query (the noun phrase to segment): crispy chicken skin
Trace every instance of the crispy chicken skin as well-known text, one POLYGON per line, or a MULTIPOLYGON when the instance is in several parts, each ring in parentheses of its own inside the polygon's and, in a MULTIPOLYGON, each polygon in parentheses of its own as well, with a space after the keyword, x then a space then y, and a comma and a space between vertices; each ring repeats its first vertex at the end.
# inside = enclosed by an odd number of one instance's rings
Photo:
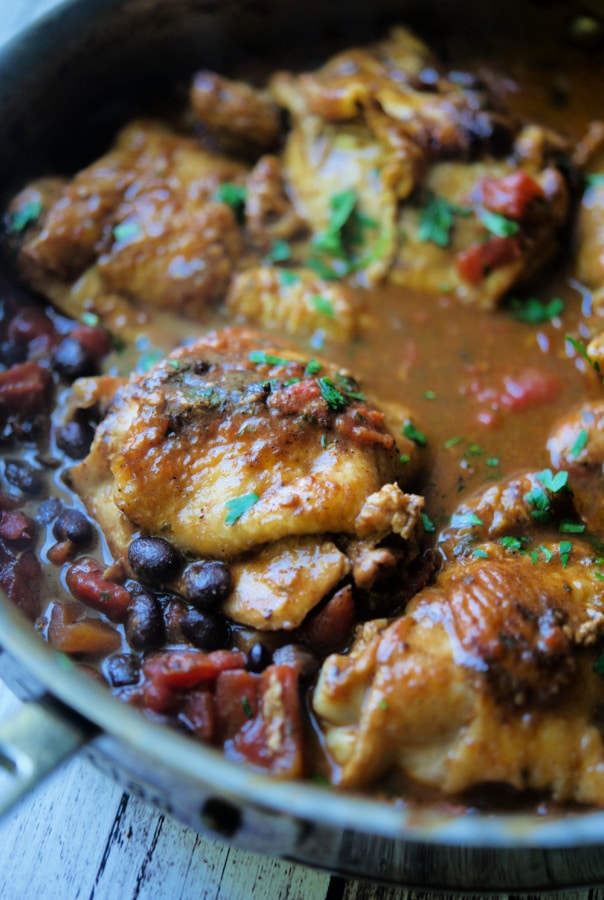
POLYGON ((125 310, 130 300, 195 317, 224 294, 232 268, 241 253, 241 237, 232 210, 226 205, 212 200, 221 183, 243 180, 246 169, 232 160, 203 149, 194 139, 176 134, 166 127, 152 121, 135 121, 121 130, 111 151, 63 185, 57 198, 56 186, 42 181, 14 199, 12 209, 17 211, 36 189, 43 203, 43 213, 35 228, 29 230, 19 250, 18 265, 25 280, 72 316, 87 311, 103 315, 107 294, 120 296, 125 310), (80 280, 92 285, 90 290, 73 290, 80 280))
MULTIPOLYGON (((133 376, 117 391, 98 429, 89 456, 71 470, 71 482, 103 529, 115 555, 122 558, 135 531, 164 536, 188 555, 241 561, 235 572, 236 587, 227 609, 234 619, 259 627, 296 627, 308 611, 354 567, 346 552, 347 542, 354 541, 354 561, 363 551, 370 552, 385 538, 394 536, 394 548, 372 574, 375 581, 385 569, 390 575, 398 559, 413 557, 421 527, 421 499, 402 491, 419 451, 402 436, 397 444, 384 424, 384 416, 365 400, 353 378, 328 363, 312 361, 286 345, 271 343, 258 333, 231 328, 216 332, 174 352, 144 375, 133 376), (368 526, 369 509, 386 503, 387 509, 368 526), (411 456, 411 467, 399 465, 401 449, 411 456), (285 600, 296 593, 297 613, 285 600), (385 485, 390 487, 392 497, 380 499, 385 485)), ((72 406, 92 404, 95 386, 86 380, 77 385, 72 406)), ((99 380, 101 400, 107 396, 107 382, 99 380)))
POLYGON ((514 788, 547 791, 557 800, 602 804, 604 800, 604 747, 597 722, 604 695, 604 680, 592 670, 604 635, 604 587, 599 574, 599 554, 585 538, 560 534, 559 523, 572 516, 574 493, 566 483, 552 486, 549 472, 522 475, 485 489, 458 508, 438 545, 445 564, 433 583, 417 592, 398 620, 377 620, 360 627, 349 655, 334 655, 325 660, 313 701, 334 766, 335 781, 347 786, 364 786, 393 768, 424 784, 452 794, 483 784, 502 783, 514 788))
POLYGON ((349 656, 331 656, 325 661, 313 701, 335 766, 335 781, 349 787, 365 786, 394 766, 420 782, 453 794, 481 784, 502 783, 517 789, 549 791, 556 800, 603 804, 604 800, 604 746, 597 721, 604 697, 604 681, 592 671, 596 651, 578 646, 583 624, 596 622, 599 636, 604 630, 604 590, 593 576, 593 552, 589 546, 576 546, 565 569, 558 560, 533 564, 529 556, 510 555, 497 544, 483 544, 490 562, 470 557, 447 566, 434 585, 421 591, 410 603, 404 616, 391 623, 372 622, 362 627, 349 656))
POLYGON ((586 403, 562 419, 555 428, 548 442, 552 463, 555 467, 569 472, 569 481, 572 487, 574 503, 582 519, 591 531, 599 535, 604 535, 604 415, 604 400, 586 403))
POLYGON ((447 75, 420 41, 403 29, 394 29, 387 39, 364 49, 352 49, 331 59, 318 71, 297 76, 282 72, 274 76, 270 86, 277 101, 287 108, 294 122, 284 150, 285 175, 297 209, 319 236, 330 226, 331 198, 351 189, 358 195, 358 210, 366 225, 362 252, 352 262, 359 282, 372 284, 388 275, 396 282, 415 289, 452 293, 464 302, 490 309, 512 285, 528 278, 558 251, 557 232, 568 217, 568 193, 564 179, 554 164, 555 156, 567 148, 562 138, 536 126, 523 127, 505 111, 497 94, 471 76, 447 75), (447 223, 443 231, 428 226, 436 218, 447 223), (492 213, 509 219, 505 225, 494 219, 492 213))

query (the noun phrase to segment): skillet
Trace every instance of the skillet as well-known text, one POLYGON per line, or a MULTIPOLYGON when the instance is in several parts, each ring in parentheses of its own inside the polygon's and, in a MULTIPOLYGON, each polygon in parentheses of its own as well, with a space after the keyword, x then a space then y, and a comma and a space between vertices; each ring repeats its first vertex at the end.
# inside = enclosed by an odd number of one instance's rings
MULTIPOLYGON (((41 642, 11 603, 0 598, 0 675, 28 704, 0 730, 0 749, 7 774, 3 791, 4 808, 78 747, 127 789, 203 833, 225 838, 243 847, 285 857, 350 876, 410 886, 475 890, 541 890, 604 882, 603 813, 585 812, 542 818, 532 814, 450 816, 430 809, 411 811, 371 799, 331 793, 313 785, 277 782, 227 762, 216 752, 160 727, 117 702, 91 680, 78 678, 73 663, 41 642)), ((135 98, 156 93, 167 81, 200 65, 227 71, 242 53, 268 54, 272 46, 307 46, 340 34, 343 20, 348 42, 377 33, 395 16, 414 26, 426 4, 387 2, 354 8, 344 3, 283 3, 184 2, 177 4, 148 0, 66 2, 2 50, 0 61, 0 116, 4 137, 0 151, 3 192, 64 151, 65 138, 86 116, 86 139, 93 141, 129 111, 135 98)), ((459 23, 459 9, 435 4, 433 28, 443 31, 463 24, 470 38, 494 27, 529 38, 544 21, 563 35, 573 14, 570 4, 528 6, 519 19, 506 9, 464 7, 464 23, 459 23)))

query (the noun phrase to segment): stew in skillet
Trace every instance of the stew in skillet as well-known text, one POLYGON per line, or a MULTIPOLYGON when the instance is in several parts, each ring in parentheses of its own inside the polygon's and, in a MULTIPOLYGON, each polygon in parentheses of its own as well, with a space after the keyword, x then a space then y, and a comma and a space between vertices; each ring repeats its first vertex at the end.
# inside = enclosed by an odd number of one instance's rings
POLYGON ((273 73, 261 86, 202 70, 191 80, 186 108, 168 119, 135 119, 122 128, 104 154, 70 177, 45 175, 13 196, 5 214, 4 250, 19 286, 5 285, 0 339, 3 457, 0 529, 0 584, 46 640, 151 718, 223 748, 226 756, 282 777, 307 777, 404 798, 450 798, 462 808, 504 790, 518 802, 604 805, 604 392, 604 126, 597 109, 603 81, 590 58, 572 49, 550 69, 518 58, 507 72, 470 63, 464 50, 446 67, 418 37, 400 26, 376 43, 339 52, 314 71, 273 73))

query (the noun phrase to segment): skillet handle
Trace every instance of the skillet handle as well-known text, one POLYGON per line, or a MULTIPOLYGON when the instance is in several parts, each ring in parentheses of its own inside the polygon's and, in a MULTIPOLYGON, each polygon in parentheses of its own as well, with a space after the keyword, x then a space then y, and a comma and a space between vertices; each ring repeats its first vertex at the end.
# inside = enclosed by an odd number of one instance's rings
POLYGON ((82 727, 41 702, 27 701, 11 717, 0 724, 0 816, 4 815, 11 807, 86 742, 90 737, 82 727))

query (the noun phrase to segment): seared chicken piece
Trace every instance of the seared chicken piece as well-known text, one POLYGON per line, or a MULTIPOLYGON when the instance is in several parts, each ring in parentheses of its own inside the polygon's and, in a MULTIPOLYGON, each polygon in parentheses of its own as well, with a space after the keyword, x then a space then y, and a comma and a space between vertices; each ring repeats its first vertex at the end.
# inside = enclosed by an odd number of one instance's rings
POLYGON ((604 539, 604 400, 586 403, 577 410, 564 418, 556 427, 548 442, 548 449, 551 455, 552 463, 555 467, 568 471, 575 505, 582 519, 590 530, 604 539))
MULTIPOLYGON (((352 568, 345 546, 350 539, 371 541, 374 548, 387 538, 390 556, 384 563, 391 575, 394 563, 413 558, 421 528, 421 499, 404 493, 395 482, 405 483, 408 469, 399 463, 401 451, 411 456, 411 473, 418 448, 403 437, 396 442, 384 425, 384 416, 365 400, 355 380, 330 364, 307 359, 298 352, 249 330, 225 329, 175 351, 144 375, 134 375, 118 389, 98 429, 89 456, 71 470, 72 484, 102 528, 116 557, 124 557, 135 530, 165 537, 188 556, 237 560, 235 591, 226 608, 233 618, 258 628, 293 628, 352 568), (390 522, 379 516, 371 526, 367 511, 386 484, 392 491, 390 522)), ((88 407, 95 393, 87 382, 75 387, 88 407)), ((105 399, 107 382, 98 383, 105 399)), ((385 573, 377 566, 373 581, 385 573)))
POLYGON ((249 175, 246 182, 245 221, 247 231, 256 247, 264 251, 270 250, 275 240, 286 241, 306 233, 307 227, 295 210, 287 194, 280 161, 276 156, 262 156, 249 175))
POLYGON ((604 287, 604 122, 594 121, 590 125, 588 130, 575 152, 575 160, 585 172, 587 181, 579 211, 578 221, 576 270, 578 278, 592 288, 604 287))
POLYGON ((560 137, 536 126, 524 128, 502 109, 496 94, 470 76, 446 75, 424 45, 403 29, 394 29, 388 39, 363 50, 355 49, 336 56, 315 73, 296 76, 278 73, 270 83, 274 96, 289 110, 294 122, 284 152, 285 173, 296 208, 316 232, 313 244, 324 265, 330 264, 337 275, 353 275, 362 283, 374 283, 389 274, 395 282, 415 289, 452 293, 464 302, 491 309, 511 286, 530 277, 558 251, 557 234, 569 214, 566 183, 555 165, 556 156, 567 147, 560 137), (342 199, 352 193, 357 203, 348 220, 342 214, 342 199), (336 223, 341 230, 335 242, 336 223))
POLYGON ((260 325, 270 326, 289 334, 310 335, 319 332, 335 340, 350 341, 359 334, 361 303, 359 294, 351 287, 340 282, 326 281, 308 269, 284 269, 271 266, 263 266, 256 268, 250 268, 236 276, 232 281, 226 300, 226 309, 235 317, 242 316, 245 320, 260 325))
POLYGON ((267 94, 246 83, 229 79, 209 71, 200 71, 195 75, 190 93, 190 101, 193 112, 198 119, 219 142, 225 151, 246 157, 254 156, 259 152, 273 149, 278 142, 281 132, 281 122, 280 111, 267 94))
POLYGON ((127 126, 118 136, 113 148, 102 158, 64 184, 57 200, 55 185, 49 195, 47 181, 33 186, 14 199, 10 207, 13 217, 30 201, 32 189, 40 192, 43 212, 35 226, 26 230, 18 255, 18 265, 26 282, 73 316, 89 310, 103 317, 107 294, 122 297, 122 306, 130 300, 195 316, 224 293, 231 271, 241 251, 240 232, 231 207, 213 201, 221 184, 242 181, 246 170, 236 162, 202 149, 195 140, 181 136, 154 122, 138 121, 127 126), (96 274, 96 291, 89 293, 74 290, 74 281, 93 268, 96 274))
POLYGON ((501 783, 520 790, 548 791, 558 801, 604 804, 604 748, 599 723, 604 694, 604 680, 592 669, 599 652, 590 645, 604 635, 604 583, 597 579, 593 548, 573 539, 572 551, 566 556, 562 542, 548 543, 536 563, 530 557, 489 542, 479 547, 486 558, 468 557, 446 566, 433 586, 423 589, 411 602, 403 616, 391 624, 377 620, 362 627, 349 656, 333 655, 325 661, 313 701, 334 765, 335 782, 357 788, 396 768, 417 781, 451 794, 484 784, 501 783))
POLYGON ((565 478, 558 476, 558 481, 554 481, 556 476, 550 469, 539 473, 529 473, 510 478, 483 489, 467 501, 459 505, 451 517, 451 522, 439 535, 438 547, 443 557, 449 561, 472 554, 476 546, 483 541, 498 541, 510 536, 521 545, 528 544, 547 522, 559 522, 561 518, 572 518, 575 514, 572 495, 565 478))

